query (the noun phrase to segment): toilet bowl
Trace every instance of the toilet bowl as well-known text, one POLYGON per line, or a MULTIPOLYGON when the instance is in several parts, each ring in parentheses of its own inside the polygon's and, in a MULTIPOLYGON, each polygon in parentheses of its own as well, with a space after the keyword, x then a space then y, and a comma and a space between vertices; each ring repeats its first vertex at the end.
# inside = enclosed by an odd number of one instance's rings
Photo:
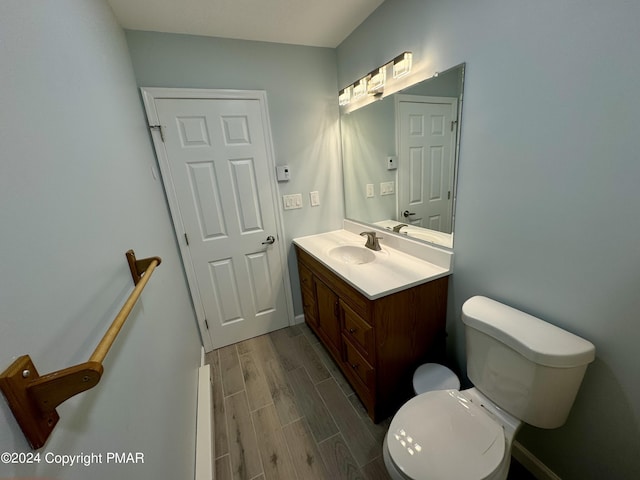
POLYGON ((386 468, 393 480, 424 479, 435 480, 468 479, 496 480, 506 478, 510 463, 510 449, 514 436, 522 423, 496 406, 474 388, 462 391, 450 389, 426 392, 415 397, 405 404, 393 418, 384 441, 383 456, 386 468))
MULTIPOLYGON (((383 458, 390 477, 395 480, 463 480, 506 480, 509 470, 513 440, 521 425, 526 423, 542 428, 559 428, 566 420, 588 365, 595 357, 595 348, 590 342, 541 320, 485 297, 472 297, 462 307, 462 319, 465 325, 467 364, 467 374, 475 387, 460 391, 456 388, 423 392, 405 403, 393 418, 384 441, 383 458)), ((434 378, 452 379, 445 367, 425 367, 434 378)))

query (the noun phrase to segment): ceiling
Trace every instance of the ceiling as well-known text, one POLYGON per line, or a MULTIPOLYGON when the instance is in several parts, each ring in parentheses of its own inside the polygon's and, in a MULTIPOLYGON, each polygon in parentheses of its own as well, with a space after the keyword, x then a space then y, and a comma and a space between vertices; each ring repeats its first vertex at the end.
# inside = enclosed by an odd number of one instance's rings
POLYGON ((126 29, 189 34, 301 45, 335 48, 384 1, 382 0, 108 0, 121 26, 126 29))

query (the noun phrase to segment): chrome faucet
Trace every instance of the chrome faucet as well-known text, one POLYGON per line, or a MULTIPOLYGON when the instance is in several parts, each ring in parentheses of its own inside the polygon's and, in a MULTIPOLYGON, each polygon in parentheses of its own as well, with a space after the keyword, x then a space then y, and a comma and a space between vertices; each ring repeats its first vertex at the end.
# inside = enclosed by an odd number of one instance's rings
POLYGON ((378 240, 383 237, 378 237, 374 231, 367 231, 359 233, 362 236, 366 236, 367 240, 364 246, 375 251, 380 251, 381 249, 378 240))
POLYGON ((402 228, 409 225, 406 224, 399 224, 395 226, 392 229, 393 232, 399 233, 401 229, 402 228))

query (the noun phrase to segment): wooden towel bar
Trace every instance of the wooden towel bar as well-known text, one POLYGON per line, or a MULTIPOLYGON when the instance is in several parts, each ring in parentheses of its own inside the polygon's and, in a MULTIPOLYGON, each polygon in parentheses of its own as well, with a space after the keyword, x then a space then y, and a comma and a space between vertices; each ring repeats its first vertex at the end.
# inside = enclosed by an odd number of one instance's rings
POLYGON ((97 385, 103 372, 103 361, 154 270, 162 262, 158 256, 137 260, 133 251, 129 250, 125 253, 131 272, 135 287, 87 362, 40 376, 28 354, 16 359, 0 376, 0 387, 16 419, 32 448, 37 449, 42 447, 50 435, 59 419, 56 407, 71 397, 97 385))

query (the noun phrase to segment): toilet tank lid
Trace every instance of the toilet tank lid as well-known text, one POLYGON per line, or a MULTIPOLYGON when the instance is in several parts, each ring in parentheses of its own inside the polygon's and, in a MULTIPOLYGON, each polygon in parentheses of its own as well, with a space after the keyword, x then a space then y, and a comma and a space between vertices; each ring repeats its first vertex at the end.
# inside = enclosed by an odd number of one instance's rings
POLYGON ((467 300, 462 306, 462 319, 465 324, 486 334, 507 345, 518 352, 526 358, 541 365, 562 368, 570 368, 588 364, 595 359, 595 347, 591 342, 535 317, 486 297, 476 296, 467 300))

